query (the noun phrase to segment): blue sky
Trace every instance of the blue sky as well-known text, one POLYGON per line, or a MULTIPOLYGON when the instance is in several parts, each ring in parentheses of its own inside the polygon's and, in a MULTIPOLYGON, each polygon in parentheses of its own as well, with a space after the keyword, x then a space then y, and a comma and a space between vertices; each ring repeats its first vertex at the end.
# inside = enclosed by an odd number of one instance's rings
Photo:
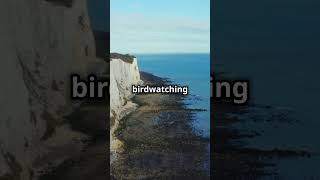
POLYGON ((110 16, 110 43, 112 52, 129 53, 135 54, 140 53, 206 53, 210 51, 210 0, 163 0, 159 1, 151 0, 111 0, 110 16))

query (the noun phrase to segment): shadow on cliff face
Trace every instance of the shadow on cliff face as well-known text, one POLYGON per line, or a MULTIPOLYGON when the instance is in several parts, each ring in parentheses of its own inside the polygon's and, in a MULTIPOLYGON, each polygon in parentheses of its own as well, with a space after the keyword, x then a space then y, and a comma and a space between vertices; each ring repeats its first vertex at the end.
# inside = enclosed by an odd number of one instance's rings
POLYGON ((44 1, 50 2, 56 5, 60 6, 64 6, 70 8, 72 7, 73 3, 74 0, 46 0, 44 1))
POLYGON ((87 145, 80 154, 76 154, 65 161, 59 166, 53 169, 48 173, 42 176, 40 179, 47 180, 65 179, 72 180, 85 180, 89 179, 98 180, 106 179, 109 175, 107 171, 107 165, 109 164, 108 153, 107 148, 109 139, 108 138, 109 131, 108 128, 108 120, 107 115, 108 109, 107 105, 108 99, 101 101, 89 101, 84 103, 74 112, 69 116, 67 118, 73 130, 82 132, 90 137, 82 142, 87 145))
POLYGON ((110 46, 109 42, 110 34, 111 33, 107 32, 95 30, 93 33, 94 33, 95 42, 96 46, 96 53, 97 57, 99 57, 103 59, 108 59, 110 46))
POLYGON ((69 121, 73 130, 79 131, 83 133, 88 134, 94 137, 97 136, 107 136, 105 135, 109 132, 108 129, 109 125, 107 115, 108 110, 107 103, 109 98, 107 98, 107 99, 103 101, 93 100, 88 101, 82 104, 78 109, 68 116, 66 117, 69 121))

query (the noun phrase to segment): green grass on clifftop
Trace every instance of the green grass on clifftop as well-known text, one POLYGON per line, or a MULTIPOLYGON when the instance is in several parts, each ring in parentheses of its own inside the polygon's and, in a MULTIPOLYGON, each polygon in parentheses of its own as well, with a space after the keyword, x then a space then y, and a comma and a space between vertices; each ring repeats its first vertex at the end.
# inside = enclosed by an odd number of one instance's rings
POLYGON ((134 60, 135 56, 127 54, 111 53, 110 54, 110 59, 120 59, 125 62, 132 64, 134 60))

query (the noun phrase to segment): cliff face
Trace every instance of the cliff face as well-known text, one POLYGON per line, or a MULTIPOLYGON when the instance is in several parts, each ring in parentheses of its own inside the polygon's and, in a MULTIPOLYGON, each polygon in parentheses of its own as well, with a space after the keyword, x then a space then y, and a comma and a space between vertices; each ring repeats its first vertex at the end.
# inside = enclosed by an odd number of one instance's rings
POLYGON ((137 64, 137 60, 135 57, 120 55, 118 54, 116 55, 112 54, 110 61, 110 92, 112 92, 110 99, 110 138, 111 150, 110 148, 111 154, 111 163, 114 159, 117 151, 121 150, 121 141, 117 140, 114 134, 117 129, 119 122, 126 115, 130 112, 135 109, 136 105, 131 102, 130 99, 132 95, 131 91, 132 85, 141 83, 139 69, 137 64))
POLYGON ((111 109, 110 113, 111 117, 112 117, 114 113, 119 114, 124 104, 129 100, 131 95, 132 95, 131 90, 133 84, 138 84, 140 81, 140 75, 137 63, 137 59, 133 58, 131 63, 125 61, 121 59, 112 59, 110 63, 110 67, 112 67, 110 70, 110 92, 112 92, 112 96, 110 98, 110 109, 111 109))
POLYGON ((26 1, 14 0, 2 0, 0 8, 0 50, 1 54, 0 69, 0 80, 1 84, 0 95, 0 178, 34 179, 39 169, 46 167, 47 163, 56 163, 63 160, 63 155, 57 154, 59 148, 84 135, 69 131, 69 127, 61 125, 65 121, 64 116, 70 112, 74 106, 70 100, 69 89, 69 73, 87 74, 89 65, 96 62, 94 40, 89 23, 86 0, 30 0, 26 1))

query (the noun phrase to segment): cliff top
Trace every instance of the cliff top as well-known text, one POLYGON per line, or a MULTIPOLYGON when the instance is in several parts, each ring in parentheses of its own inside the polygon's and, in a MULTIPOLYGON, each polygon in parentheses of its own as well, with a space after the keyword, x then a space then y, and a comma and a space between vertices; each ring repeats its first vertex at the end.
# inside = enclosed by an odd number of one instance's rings
POLYGON ((125 62, 132 64, 134 60, 134 58, 136 58, 135 56, 127 54, 111 53, 110 54, 110 61, 113 59, 120 59, 125 62))

